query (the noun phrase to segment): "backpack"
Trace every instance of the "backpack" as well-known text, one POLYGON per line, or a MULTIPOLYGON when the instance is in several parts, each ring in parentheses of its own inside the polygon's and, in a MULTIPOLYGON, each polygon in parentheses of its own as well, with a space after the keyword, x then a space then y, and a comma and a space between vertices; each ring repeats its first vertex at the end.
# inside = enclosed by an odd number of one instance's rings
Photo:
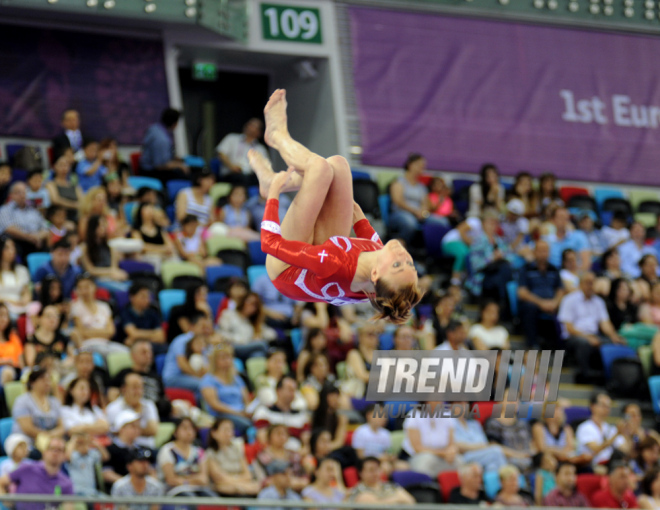
POLYGON ((29 172, 33 170, 43 170, 43 162, 39 148, 26 146, 17 151, 14 156, 14 166, 15 168, 24 170, 29 172))
POLYGON ((643 400, 650 400, 648 385, 643 370, 641 362, 635 358, 618 358, 612 363, 611 372, 611 377, 607 382, 606 389, 611 396, 618 398, 628 398, 634 395, 636 399, 643 400))

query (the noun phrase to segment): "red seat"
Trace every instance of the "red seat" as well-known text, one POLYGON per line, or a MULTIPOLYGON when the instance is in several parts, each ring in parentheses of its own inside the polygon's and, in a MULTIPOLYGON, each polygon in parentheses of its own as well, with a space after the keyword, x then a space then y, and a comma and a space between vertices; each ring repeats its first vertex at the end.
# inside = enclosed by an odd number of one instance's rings
POLYGON ((579 187, 564 186, 559 189, 559 193, 561 198, 566 205, 571 197, 579 195, 589 195, 589 191, 585 188, 579 187))
POLYGON ((139 172, 141 153, 139 152, 134 152, 136 153, 131 153, 130 157, 132 169, 134 174, 137 175, 139 172))
POLYGON ((54 150, 52 146, 50 147, 48 147, 47 150, 48 159, 50 163, 51 166, 51 168, 54 163, 53 159, 54 157, 54 150))
POLYGON ((457 471, 447 471, 439 474, 438 477, 438 481, 443 499, 446 502, 448 502, 451 491, 456 487, 460 485, 459 477, 457 471))
POLYGON ((190 402, 190 405, 197 406, 196 398, 193 392, 189 390, 178 388, 165 388, 165 394, 168 400, 172 401, 175 400, 184 400, 190 402))
POLYGON ((16 322, 17 332, 22 342, 25 343, 27 338, 27 317, 24 313, 18 317, 16 322))
POLYGON ((607 480, 606 476, 588 473, 580 474, 577 477, 576 487, 578 491, 586 497, 588 501, 592 504, 591 498, 594 494, 605 486, 607 480))
POLYGON ((490 418, 493 412, 493 408, 496 402, 487 401, 482 402, 478 402, 479 416, 478 418, 474 417, 483 426, 488 418, 490 418))
POLYGON ((433 178, 433 176, 429 175, 421 175, 418 179, 418 181, 426 186, 429 186, 433 178))
POLYGON ((354 432, 353 430, 346 432, 345 446, 351 446, 352 442, 352 439, 354 432))
POLYGON ((257 441, 257 442, 250 444, 244 444, 244 450, 245 454, 247 463, 250 464, 255 460, 258 454, 265 446, 257 441))
POLYGON ((346 488, 351 488, 359 483, 359 478, 358 471, 356 467, 348 467, 343 470, 343 475, 346 488))

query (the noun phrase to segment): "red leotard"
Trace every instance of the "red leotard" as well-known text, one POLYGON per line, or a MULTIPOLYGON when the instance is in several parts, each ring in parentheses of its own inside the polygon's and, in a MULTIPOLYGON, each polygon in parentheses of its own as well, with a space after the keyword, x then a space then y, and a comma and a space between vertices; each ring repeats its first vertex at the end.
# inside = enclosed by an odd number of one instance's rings
POLYGON ((341 236, 334 236, 321 245, 315 246, 304 242, 282 239, 278 213, 279 201, 275 199, 268 199, 261 227, 261 246, 263 251, 290 265, 272 282, 283 295, 295 300, 309 302, 325 302, 337 305, 367 301, 365 294, 350 291, 350 287, 354 278, 360 252, 380 250, 383 246, 378 235, 366 219, 360 220, 353 226, 358 239, 341 236))

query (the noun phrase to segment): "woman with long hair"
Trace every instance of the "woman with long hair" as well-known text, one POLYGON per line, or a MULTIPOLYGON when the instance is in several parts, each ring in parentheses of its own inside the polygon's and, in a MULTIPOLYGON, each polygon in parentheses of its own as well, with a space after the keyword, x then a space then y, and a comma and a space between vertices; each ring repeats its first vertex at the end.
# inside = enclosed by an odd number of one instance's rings
POLYGON ((56 358, 60 359, 64 356, 69 355, 73 355, 73 346, 69 342, 69 338, 61 333, 62 314, 56 305, 48 305, 40 310, 35 321, 36 327, 34 334, 29 337, 25 343, 24 354, 25 365, 31 368, 35 365, 36 359, 39 354, 45 352, 53 354, 56 358))
POLYGON ((141 258, 155 266, 156 273, 160 273, 160 267, 163 261, 171 258, 175 258, 176 249, 174 244, 169 235, 156 223, 155 208, 150 204, 144 203, 139 206, 136 212, 133 224, 133 238, 143 242, 143 248, 141 258))
POLYGON ((559 192, 556 186, 556 178, 554 174, 550 173, 544 173, 539 178, 539 187, 536 198, 538 212, 549 218, 549 211, 558 206, 563 206, 564 204, 560 197, 559 192))
POLYGON ((472 340, 474 347, 479 350, 489 350, 495 348, 506 350, 510 348, 509 337, 508 330, 499 324, 500 314, 500 308, 499 304, 493 301, 486 301, 482 304, 480 315, 478 321, 469 329, 468 338, 472 340))
POLYGON ((306 400, 308 409, 312 411, 316 410, 320 401, 320 394, 326 384, 335 384, 335 376, 330 373, 330 365, 327 355, 323 353, 316 353, 310 357, 304 369, 305 378, 301 385, 300 391, 306 400))
POLYGON ((343 399, 339 389, 332 383, 326 382, 319 394, 318 405, 312 416, 312 429, 322 428, 330 431, 333 435, 330 447, 334 450, 342 447, 345 443, 349 420, 345 413, 346 400, 343 399))
POLYGON ((257 454, 255 461, 253 465, 258 478, 263 481, 268 470, 268 466, 273 462, 282 461, 288 463, 292 470, 291 483, 292 490, 300 491, 309 484, 309 478, 302 465, 302 459, 300 454, 287 448, 286 444, 290 436, 287 426, 282 424, 275 424, 268 427, 266 446, 262 451, 257 454))
POLYGON ((358 206, 353 202, 352 177, 347 161, 339 155, 326 159, 314 154, 290 137, 287 128, 285 90, 275 90, 264 110, 266 121, 266 142, 280 153, 289 168, 286 172, 274 173, 268 161, 255 150, 249 152, 250 163, 260 181, 260 193, 268 200, 261 228, 262 250, 268 254, 266 265, 269 276, 278 290, 292 299, 310 302, 324 301, 338 305, 369 300, 376 311, 374 318, 388 320, 394 323, 404 323, 409 317, 412 309, 421 299, 416 268, 411 256, 398 241, 391 241, 384 246, 358 206), (282 192, 299 190, 281 224, 278 217, 279 197, 282 192), (356 230, 357 238, 349 238, 352 226, 356 230))
POLYGON ((16 262, 17 258, 17 252, 15 242, 9 237, 5 235, 0 236, 0 299, 8 308, 11 314, 14 319, 20 315, 26 313, 28 306, 31 301, 30 276, 26 267, 16 262))
POLYGON ((614 327, 617 331, 625 324, 632 324, 637 322, 638 309, 632 302, 633 295, 631 285, 629 281, 623 278, 618 278, 613 280, 610 286, 610 291, 606 301, 609 317, 614 327))
POLYGON ((532 176, 529 172, 523 171, 516 174, 511 192, 511 197, 520 199, 523 203, 525 207, 524 216, 527 218, 532 218, 538 216, 537 198, 533 188, 532 176))
POLYGON ((192 186, 181 190, 176 196, 175 205, 175 213, 177 222, 181 222, 186 215, 192 215, 197 217, 201 225, 206 227, 212 224, 215 220, 214 204, 209 193, 215 181, 214 175, 206 169, 193 174, 192 186))
POLYGON ((7 307, 4 303, 0 302, 0 381, 4 384, 15 380, 19 370, 23 369, 23 345, 17 333, 13 327, 9 311, 7 307))
POLYGON ((308 329, 302 349, 298 355, 296 367, 296 378, 300 384, 303 382, 305 378, 304 372, 308 362, 311 357, 316 354, 326 353, 327 349, 328 341, 326 336, 322 329, 315 327, 308 329))
POLYGON ((91 387, 89 381, 84 378, 77 377, 69 384, 64 397, 62 411, 62 419, 66 434, 70 436, 79 433, 84 433, 96 436, 108 434, 109 428, 109 424, 104 412, 98 407, 91 404, 91 387))
POLYGON ((85 237, 85 243, 83 247, 81 260, 83 268, 93 276, 100 279, 99 284, 111 290, 128 290, 129 285, 127 272, 119 268, 119 264, 120 254, 109 246, 108 241, 108 226, 105 217, 97 215, 92 215, 89 220, 85 237))
POLYGON ((367 323, 358 330, 358 346, 349 351, 346 358, 347 374, 347 378, 342 384, 342 391, 349 396, 357 398, 362 398, 366 389, 366 385, 369 380, 372 360, 374 352, 378 349, 379 343, 378 329, 375 324, 367 323))
POLYGON ((504 188, 500 182, 500 176, 498 168, 494 164, 486 163, 480 168, 480 181, 470 186, 469 191, 469 208, 467 214, 468 217, 480 217, 485 209, 492 208, 499 212, 503 211, 504 205, 505 192, 504 188))
POLYGON ((116 217, 109 208, 107 192, 102 186, 90 188, 83 196, 79 204, 79 212, 78 217, 79 221, 78 228, 78 232, 81 239, 85 239, 88 228, 87 224, 91 217, 95 215, 104 217, 107 223, 107 231, 109 239, 121 238, 130 230, 128 226, 116 217))
POLYGON ((646 472, 641 482, 640 486, 642 494, 638 498, 639 507, 646 510, 660 510, 660 468, 656 466, 646 472))
POLYGON ((191 325, 188 319, 191 313, 198 311, 202 313, 212 321, 213 319, 213 313, 208 303, 208 288, 206 284, 200 283, 190 287, 186 292, 186 298, 183 304, 172 307, 168 322, 167 340, 170 344, 173 339, 182 334, 190 331, 191 325))
POLYGON ((51 204, 66 208, 67 214, 68 220, 76 220, 78 217, 78 208, 83 198, 83 194, 80 187, 72 183, 70 177, 72 165, 71 164, 71 156, 64 154, 55 161, 52 171, 53 175, 52 179, 45 186, 50 196, 51 204))

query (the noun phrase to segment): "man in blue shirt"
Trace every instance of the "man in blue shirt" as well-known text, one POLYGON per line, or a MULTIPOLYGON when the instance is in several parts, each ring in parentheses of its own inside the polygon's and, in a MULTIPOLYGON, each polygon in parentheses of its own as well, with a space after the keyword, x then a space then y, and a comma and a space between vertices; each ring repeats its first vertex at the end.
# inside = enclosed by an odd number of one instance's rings
POLYGON ((643 255, 650 254, 658 256, 655 250, 652 246, 645 245, 646 230, 643 225, 637 222, 633 222, 630 228, 630 239, 624 243, 620 245, 618 249, 621 261, 620 266, 622 273, 632 278, 638 278, 641 274, 641 270, 639 266, 639 262, 643 255))
POLYGON ((59 279, 62 285, 62 293, 65 299, 70 299, 76 284, 76 280, 81 271, 80 267, 70 264, 71 249, 71 245, 66 239, 62 239, 54 244, 51 250, 51 260, 46 263, 38 269, 35 275, 36 281, 40 283, 48 276, 54 276, 59 279))
POLYGON ((129 295, 130 305, 122 310, 121 315, 121 323, 120 334, 122 335, 124 344, 129 347, 138 340, 142 339, 148 341, 152 344, 155 354, 165 354, 168 349, 164 333, 161 326, 161 318, 159 312, 151 307, 152 301, 151 293, 149 287, 143 284, 137 283, 131 286, 129 290, 129 295))
POLYGON ((578 271, 588 271, 591 267, 591 254, 587 237, 582 231, 576 230, 569 230, 570 216, 569 212, 566 208, 562 207, 555 210, 552 218, 552 222, 555 228, 555 232, 544 237, 550 247, 549 263, 558 268, 562 267, 561 266, 562 253, 567 249, 573 249, 578 255, 578 271))
POLYGON ((295 301, 285 296, 279 292, 270 279, 267 274, 263 274, 255 280, 251 289, 261 297, 267 322, 271 327, 292 328, 291 321, 294 314, 295 301))
POLYGON ((103 163, 103 154, 99 154, 99 145, 97 141, 93 140, 86 140, 83 149, 85 158, 76 164, 76 172, 78 175, 78 182, 83 192, 87 192, 90 188, 103 185, 103 178, 107 172, 107 168, 103 163))
POLYGON ((178 123, 181 113, 177 110, 168 107, 162 114, 160 122, 152 125, 147 129, 143 142, 140 163, 141 168, 149 175, 162 180, 177 179, 187 179, 189 170, 182 160, 175 157, 175 152, 172 134, 178 123))
POLYGON ((538 348, 538 323, 544 317, 548 318, 543 322, 551 322, 541 330, 549 333, 551 337, 545 340, 557 340, 555 320, 551 319, 556 315, 563 293, 563 289, 559 271, 556 267, 549 263, 550 247, 546 241, 540 240, 535 245, 535 260, 524 265, 519 272, 519 286, 518 290, 519 306, 519 315, 522 327, 528 346, 532 348, 538 348))

